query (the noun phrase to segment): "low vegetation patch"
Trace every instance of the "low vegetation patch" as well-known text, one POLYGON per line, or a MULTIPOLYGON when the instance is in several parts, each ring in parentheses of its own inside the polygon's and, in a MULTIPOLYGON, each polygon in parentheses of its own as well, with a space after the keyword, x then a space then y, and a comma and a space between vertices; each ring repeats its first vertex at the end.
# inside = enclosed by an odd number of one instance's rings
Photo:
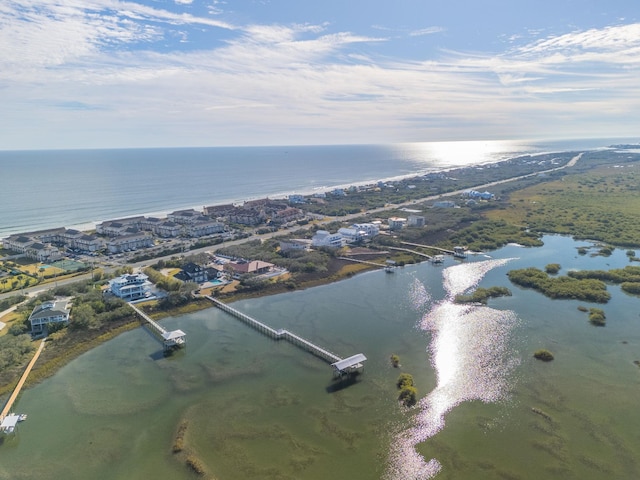
MULTIPOLYGON (((589 170, 582 173, 565 175, 561 178, 530 186, 510 193, 510 205, 508 209, 494 210, 486 213, 487 217, 495 220, 502 219, 514 225, 527 225, 531 231, 571 235, 578 239, 598 240, 612 245, 629 248, 640 248, 640 217, 636 214, 640 208, 640 196, 637 189, 640 184, 640 170, 631 162, 638 157, 626 155, 618 155, 614 152, 586 152, 575 168, 589 170), (610 164, 593 168, 597 163, 610 164), (620 168, 610 168, 613 163, 620 168)), ((605 255, 612 253, 605 246, 599 253, 605 255)))
POLYGON ((417 401, 417 390, 414 384, 414 380, 411 374, 405 373, 401 373, 396 383, 397 386, 400 391, 398 399, 400 403, 407 407, 410 407, 415 405, 417 401))
POLYGON ((465 245, 469 250, 480 251, 494 250, 510 243, 514 243, 525 246, 542 246, 543 244, 539 234, 531 231, 525 227, 517 226, 502 220, 481 220, 474 223, 470 226, 452 234, 447 242, 450 247, 456 245, 465 245))
POLYGON ((537 359, 546 362, 552 361, 554 358, 553 354, 549 351, 545 349, 541 349, 534 352, 533 356, 537 359))
POLYGON ((552 263, 545 266, 545 272, 549 274, 556 274, 560 271, 561 267, 561 265, 556 263, 552 263))
POLYGON ((603 310, 598 308, 590 308, 589 313, 589 321, 592 325, 597 326, 606 326, 606 316, 603 310))
POLYGON ((557 299, 574 299, 588 301, 598 303, 606 303, 610 298, 610 294, 606 289, 606 285, 603 281, 589 278, 583 279, 579 279, 569 276, 563 276, 552 278, 546 272, 533 267, 523 269, 511 270, 507 274, 511 282, 522 287, 528 288, 532 288, 550 298, 557 299))
POLYGON ((468 295, 456 295, 455 300, 456 303, 479 303, 486 304, 489 298, 495 298, 503 296, 511 296, 512 294, 508 288, 504 287, 495 286, 488 288, 478 288, 472 293, 468 295))
POLYGON ((393 353, 390 357, 390 360, 391 364, 394 368, 398 368, 400 365, 400 359, 398 355, 394 354, 393 353))

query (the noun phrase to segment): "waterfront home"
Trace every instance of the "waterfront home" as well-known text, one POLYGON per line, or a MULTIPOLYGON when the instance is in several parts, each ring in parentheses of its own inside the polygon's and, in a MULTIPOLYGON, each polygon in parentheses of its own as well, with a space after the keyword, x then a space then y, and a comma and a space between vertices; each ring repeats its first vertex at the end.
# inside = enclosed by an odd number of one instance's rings
POLYGON ((227 217, 234 212, 237 207, 232 204, 226 204, 222 205, 206 206, 203 208, 204 214, 215 219, 223 219, 227 217))
POLYGON ((332 234, 325 230, 318 230, 312 238, 312 245, 316 247, 330 247, 339 248, 344 245, 344 240, 342 236, 338 233, 332 234))
POLYGON ((363 232, 365 236, 370 237, 378 236, 380 228, 379 224, 375 223, 356 223, 351 225, 351 228, 357 229, 358 231, 363 232))
POLYGON ((306 203, 306 198, 302 195, 297 194, 293 194, 288 196, 288 200, 290 204, 302 204, 306 203))
POLYGON ((37 334, 41 333, 46 329, 47 325, 57 323, 68 324, 69 320, 70 309, 67 301, 60 300, 58 301, 51 301, 43 303, 34 309, 28 319, 30 323, 32 333, 37 334))
POLYGON ((303 239, 292 239, 290 240, 283 240, 279 242, 280 250, 284 252, 292 250, 306 250, 310 248, 311 244, 311 240, 303 239))
POLYGON ((407 221, 407 219, 403 217, 391 217, 387 220, 390 231, 391 230, 399 230, 403 228, 407 221))
POLYGON ((255 275, 266 273, 274 267, 275 265, 271 263, 258 260, 252 260, 254 261, 238 262, 231 262, 227 264, 237 275, 247 274, 257 274, 255 275))
POLYGON ((189 225, 193 224, 197 221, 202 217, 204 217, 203 213, 199 212, 194 209, 188 209, 182 210, 175 211, 167 215, 167 220, 183 225, 189 225))
POLYGON ((133 300, 148 297, 152 284, 148 281, 148 276, 142 273, 137 273, 135 274, 126 274, 109 281, 109 291, 114 295, 125 300, 133 300))
POLYGON ((141 228, 141 223, 146 219, 143 215, 134 217, 119 219, 105 221, 97 225, 96 226, 96 232, 99 234, 113 237, 126 234, 126 230, 131 227, 137 229, 141 228))
POLYGON ((185 281, 189 281, 197 283, 205 283, 208 279, 208 273, 206 268, 202 266, 192 262, 190 262, 183 266, 182 271, 175 277, 185 281))

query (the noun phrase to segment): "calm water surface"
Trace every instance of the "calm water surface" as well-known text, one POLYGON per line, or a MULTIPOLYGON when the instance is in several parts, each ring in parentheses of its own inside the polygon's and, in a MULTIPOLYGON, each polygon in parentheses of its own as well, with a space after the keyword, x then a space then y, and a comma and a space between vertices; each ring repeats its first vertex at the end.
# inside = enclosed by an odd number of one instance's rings
POLYGON ((188 349, 169 359, 158 356, 159 344, 142 328, 122 335, 73 361, 56 375, 23 393, 15 409, 30 415, 17 434, 0 444, 0 479, 183 479, 198 478, 185 467, 186 456, 198 457, 211 477, 223 480, 248 479, 459 479, 532 478, 563 479, 640 478, 637 392, 640 385, 640 369, 632 362, 640 358, 639 300, 610 285, 612 300, 606 305, 607 327, 591 327, 585 314, 576 309, 582 302, 549 300, 534 292, 510 285, 505 274, 509 269, 560 263, 564 269, 612 268, 629 264, 624 252, 617 249, 611 257, 578 256, 575 247, 587 244, 560 237, 545 237, 546 246, 535 250, 509 246, 487 256, 478 255, 459 265, 450 259, 444 268, 425 264, 406 267, 391 275, 373 271, 333 285, 234 304, 237 308, 277 328, 287 328, 343 356, 363 352, 369 358, 364 375, 355 384, 341 387, 332 382, 330 366, 289 344, 273 342, 214 308, 162 322, 169 328, 179 328, 188 333, 188 349), (508 285, 514 296, 492 300, 487 307, 456 306, 451 301, 453 294, 475 286, 508 285), (407 411, 397 406, 395 382, 400 371, 413 374, 421 399, 416 407, 407 411), (183 453, 171 453, 179 423, 187 422, 183 453), (551 363, 536 362, 531 355, 538 348, 549 348, 557 358, 551 363), (392 352, 401 356, 401 370, 388 365, 392 352))

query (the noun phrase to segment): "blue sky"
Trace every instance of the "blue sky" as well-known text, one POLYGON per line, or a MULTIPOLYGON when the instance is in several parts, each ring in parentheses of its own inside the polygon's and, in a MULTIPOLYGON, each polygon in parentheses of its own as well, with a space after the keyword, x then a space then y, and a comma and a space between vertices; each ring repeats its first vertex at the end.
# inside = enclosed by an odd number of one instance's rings
POLYGON ((640 5, 635 1, 554 0, 524 1, 503 0, 396 1, 214 0, 3 0, 0 4, 0 149, 86 148, 373 143, 499 139, 636 137, 640 123, 640 5))

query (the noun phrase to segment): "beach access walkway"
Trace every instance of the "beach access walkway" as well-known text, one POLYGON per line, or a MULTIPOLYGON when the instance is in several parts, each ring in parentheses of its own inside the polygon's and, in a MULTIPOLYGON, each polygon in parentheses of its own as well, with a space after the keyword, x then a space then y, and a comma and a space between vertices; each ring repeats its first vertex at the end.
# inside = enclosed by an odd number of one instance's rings
POLYGON ((2 411, 0 414, 0 424, 11 410, 15 401, 17 398, 28 376, 41 353, 44 348, 46 339, 42 339, 38 348, 35 353, 33 357, 27 366, 13 392, 9 398, 2 411))
POLYGON ((238 319, 267 336, 275 340, 284 340, 307 351, 331 364, 334 369, 334 375, 339 376, 360 372, 363 368, 363 363, 367 358, 361 353, 344 359, 326 349, 319 346, 285 329, 274 329, 265 324, 210 296, 203 296, 212 302, 215 306, 238 319))

